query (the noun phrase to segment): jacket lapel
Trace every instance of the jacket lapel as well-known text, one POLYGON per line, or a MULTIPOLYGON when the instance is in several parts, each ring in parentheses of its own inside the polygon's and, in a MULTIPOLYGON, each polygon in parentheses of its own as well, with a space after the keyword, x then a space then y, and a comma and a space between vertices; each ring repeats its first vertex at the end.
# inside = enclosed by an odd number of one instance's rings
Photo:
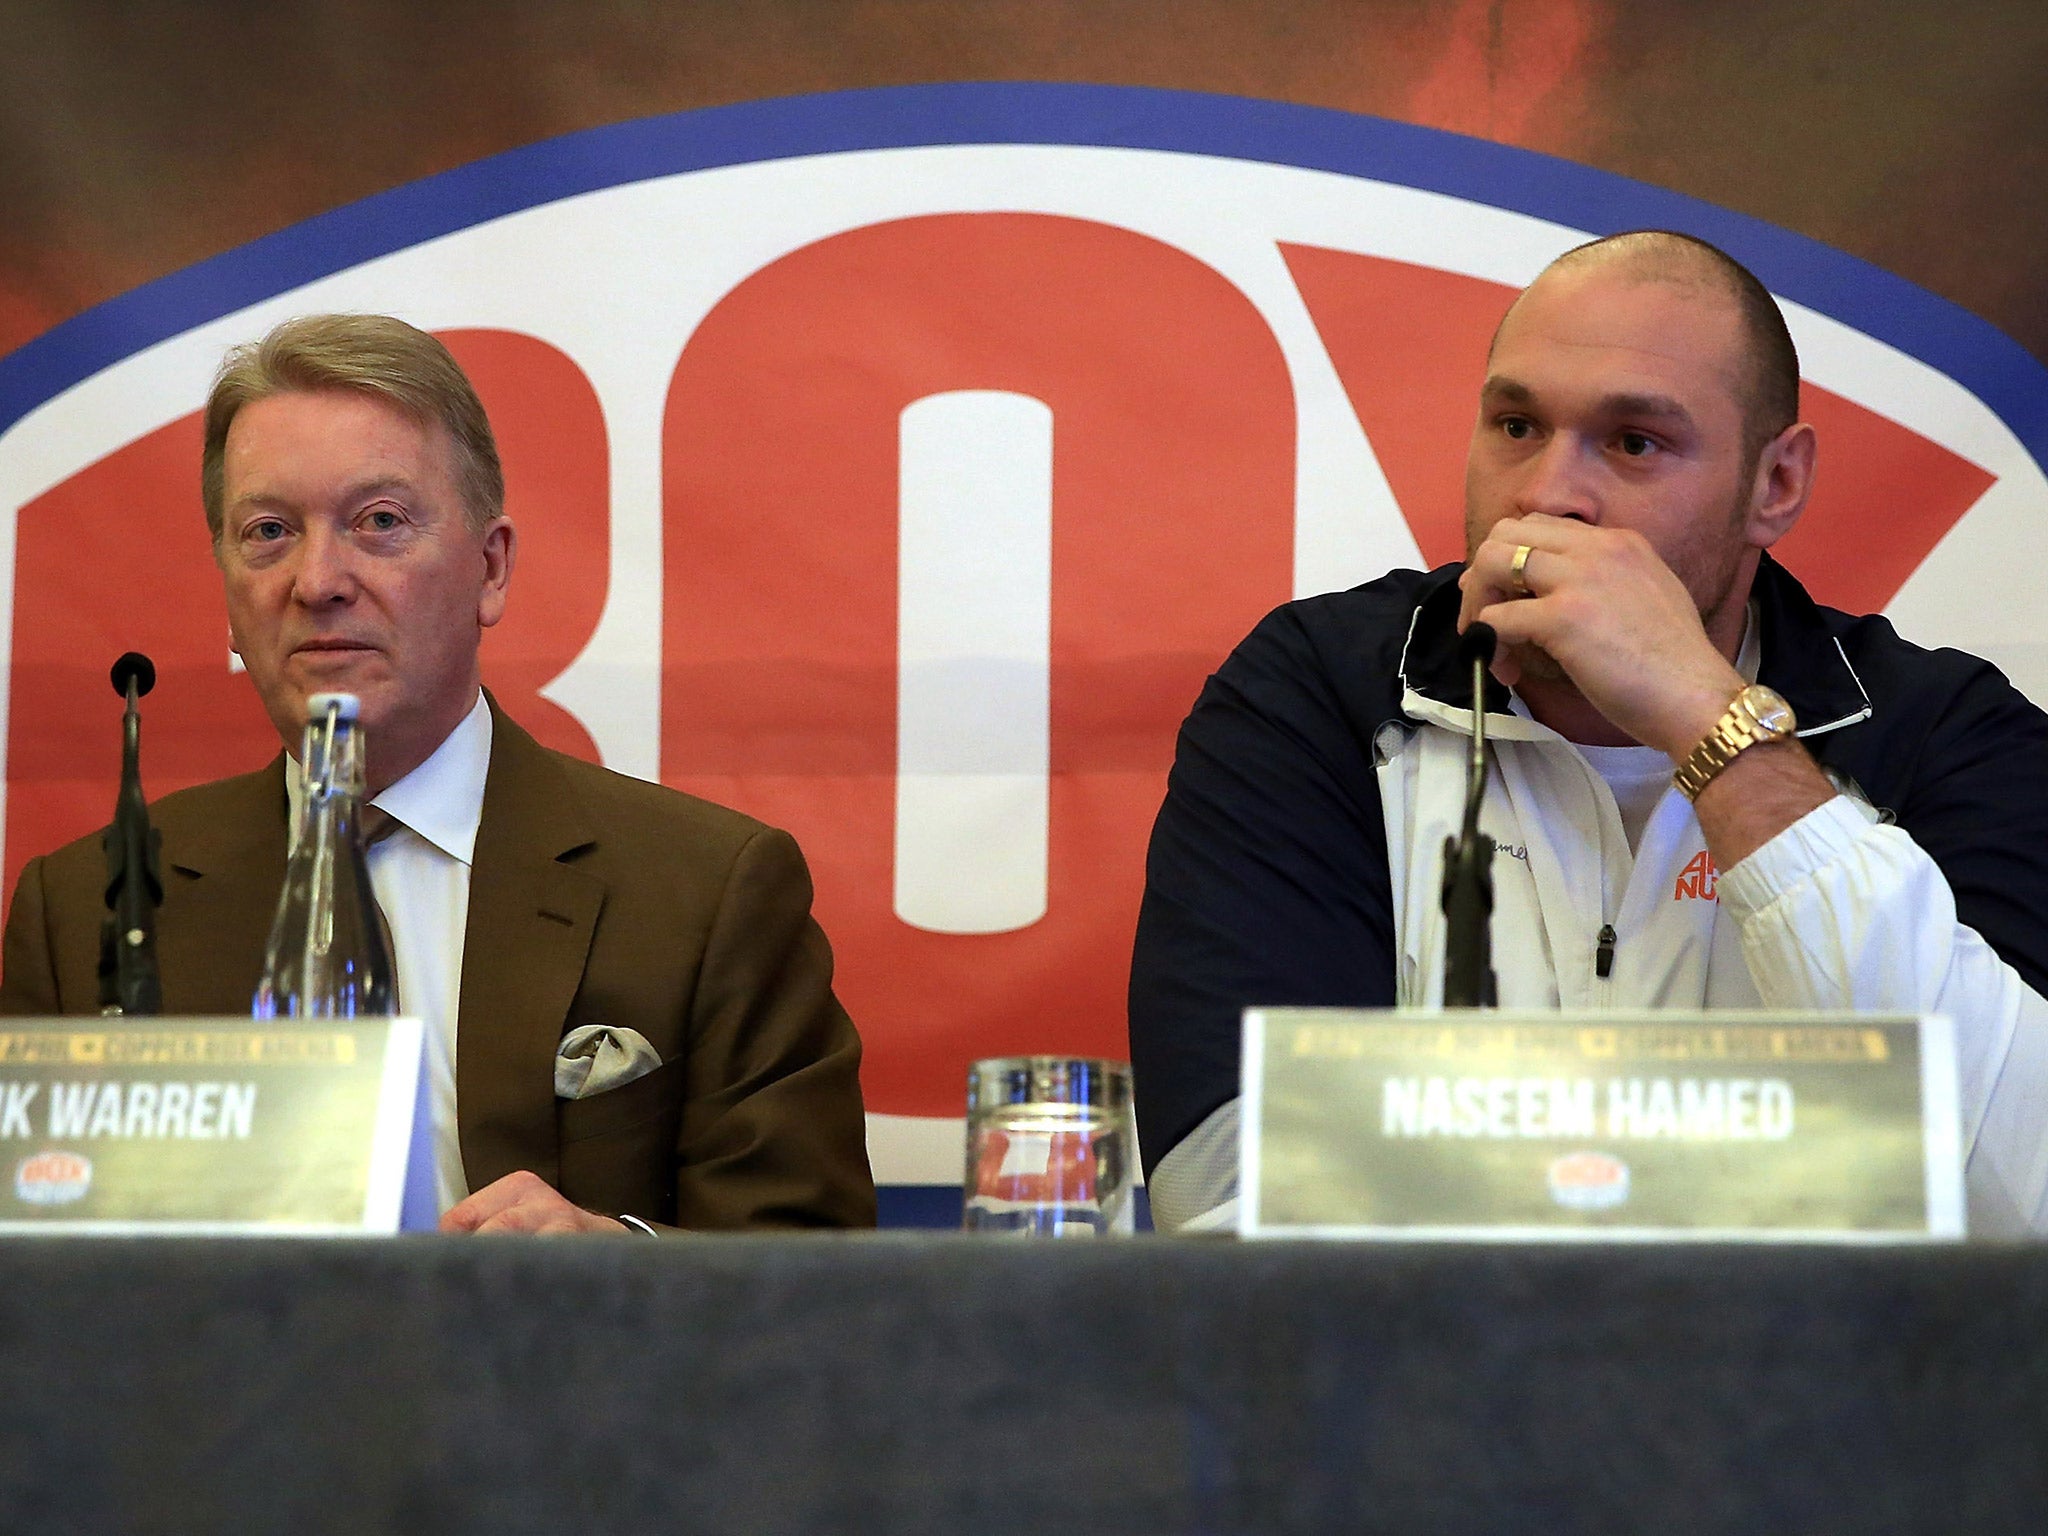
POLYGON ((1776 689, 1794 708, 1802 739, 1825 734, 1871 719, 1874 707, 1841 646, 1823 621, 1821 609, 1783 568, 1766 554, 1761 560, 1752 593, 1761 623, 1761 650, 1758 680, 1776 689))
POLYGON ((517 1169, 529 1169, 553 1184, 559 1181, 553 1065, 604 898, 603 884, 564 861, 596 840, 568 778, 534 739, 503 714, 489 694, 493 732, 491 757, 471 876, 457 1032, 458 1105, 464 1170, 473 1190, 517 1169))
POLYGON ((287 806, 281 753, 265 770, 220 782, 161 818, 165 899, 157 936, 166 1015, 248 1015, 259 978, 285 863, 287 846, 287 806))

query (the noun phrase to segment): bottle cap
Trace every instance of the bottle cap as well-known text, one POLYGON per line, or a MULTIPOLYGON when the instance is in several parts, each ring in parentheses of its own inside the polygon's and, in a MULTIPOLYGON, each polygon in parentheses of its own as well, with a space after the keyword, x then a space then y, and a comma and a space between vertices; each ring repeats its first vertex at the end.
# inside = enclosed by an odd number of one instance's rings
POLYGON ((340 720, 353 722, 358 718, 359 702, 357 695, 341 692, 324 692, 311 695, 307 701, 308 721, 315 724, 323 722, 331 712, 340 720))

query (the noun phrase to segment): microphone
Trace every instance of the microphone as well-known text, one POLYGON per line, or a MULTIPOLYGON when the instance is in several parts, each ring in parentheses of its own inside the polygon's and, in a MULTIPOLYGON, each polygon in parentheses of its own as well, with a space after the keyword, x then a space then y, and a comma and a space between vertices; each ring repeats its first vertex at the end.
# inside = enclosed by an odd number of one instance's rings
POLYGON ((102 1015, 156 1015, 162 1012, 160 976, 155 948, 156 912, 162 901, 163 887, 160 864, 160 833, 151 826, 141 786, 139 767, 140 718, 138 700, 153 689, 156 679, 154 664, 140 652, 127 652, 114 663, 109 676, 116 693, 124 698, 122 770, 114 817, 101 838, 107 861, 106 914, 103 919, 98 973, 100 1006, 102 1015))
POLYGON ((1446 1007, 1491 1007, 1497 1005, 1497 979, 1491 963, 1490 920, 1493 904, 1491 861, 1496 847, 1491 837, 1478 829, 1486 784, 1485 685, 1487 671, 1498 642, 1493 627, 1475 621, 1458 641, 1458 663, 1470 667, 1472 690, 1472 728, 1463 819, 1460 835, 1445 838, 1441 904, 1446 920, 1443 1002, 1446 1007))
POLYGON ((1469 669, 1472 685, 1472 732, 1468 763, 1467 795, 1463 831, 1467 840, 1476 834, 1478 815, 1485 788, 1486 750, 1484 696, 1487 671, 1497 647, 1497 633, 1491 625, 1475 621, 1460 639, 1457 652, 1459 663, 1469 669))
POLYGON ((144 654, 131 651, 123 654, 113 665, 110 675, 115 692, 125 698, 129 696, 131 684, 135 698, 148 695, 156 684, 156 674, 153 662, 144 654))

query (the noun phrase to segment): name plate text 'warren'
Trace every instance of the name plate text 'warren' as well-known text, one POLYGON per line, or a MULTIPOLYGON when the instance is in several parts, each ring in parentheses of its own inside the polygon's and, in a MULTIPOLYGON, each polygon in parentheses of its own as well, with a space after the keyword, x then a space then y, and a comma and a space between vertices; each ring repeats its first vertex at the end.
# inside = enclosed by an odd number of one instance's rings
POLYGON ((189 1018, 156 1020, 13 1020, 0 1033, 0 1232, 336 1232, 395 1231, 419 1068, 421 1025, 414 1019, 253 1023, 246 1019, 189 1018))

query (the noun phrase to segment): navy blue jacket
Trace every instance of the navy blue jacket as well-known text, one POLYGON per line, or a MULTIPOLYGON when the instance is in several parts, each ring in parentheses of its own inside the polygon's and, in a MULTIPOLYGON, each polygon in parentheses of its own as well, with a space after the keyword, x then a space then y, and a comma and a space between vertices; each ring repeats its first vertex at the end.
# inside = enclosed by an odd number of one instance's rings
MULTIPOLYGON (((1374 743, 1382 727, 1414 728, 1401 711, 1402 678, 1427 697, 1469 708, 1470 682, 1455 664, 1458 565, 1426 573, 1401 570, 1353 590, 1292 602, 1270 613, 1209 680, 1182 729, 1164 803, 1153 830, 1129 993, 1130 1045, 1146 1170, 1238 1090, 1241 1010, 1248 1005, 1392 1006, 1395 1000, 1395 925, 1374 743)), ((1951 649, 1930 651, 1903 641, 1883 617, 1855 617, 1817 605, 1784 569, 1765 556, 1752 589, 1762 629, 1759 679, 1788 698, 1813 755, 1908 832, 1944 873, 1963 921, 2038 993, 2048 990, 2048 718, 1987 662, 1951 649)))

